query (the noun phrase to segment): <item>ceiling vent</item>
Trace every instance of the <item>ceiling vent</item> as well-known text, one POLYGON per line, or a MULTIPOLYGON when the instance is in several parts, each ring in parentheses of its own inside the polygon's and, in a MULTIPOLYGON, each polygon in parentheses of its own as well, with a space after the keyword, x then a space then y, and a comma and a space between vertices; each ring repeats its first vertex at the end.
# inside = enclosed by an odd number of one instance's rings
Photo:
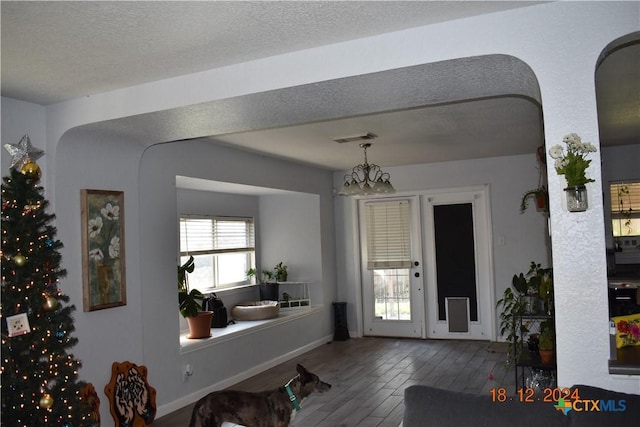
POLYGON ((345 143, 349 142, 358 141, 371 140, 377 138, 377 135, 376 135, 372 133, 368 133, 364 134, 345 137, 334 139, 335 142, 340 143, 345 143))

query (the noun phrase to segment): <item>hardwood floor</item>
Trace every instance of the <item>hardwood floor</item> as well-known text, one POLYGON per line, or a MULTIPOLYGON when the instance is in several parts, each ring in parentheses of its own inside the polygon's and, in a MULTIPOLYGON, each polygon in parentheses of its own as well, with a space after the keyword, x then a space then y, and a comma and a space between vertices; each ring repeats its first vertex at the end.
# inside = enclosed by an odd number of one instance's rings
MULTIPOLYGON (((386 338, 353 338, 346 341, 337 341, 324 345, 231 387, 238 390, 257 391, 280 387, 295 375, 295 363, 300 363, 316 374, 324 381, 332 384, 332 390, 323 394, 313 394, 305 400, 291 425, 297 427, 399 426, 402 420, 404 388, 414 384, 424 384, 451 390, 488 395, 493 387, 505 387, 510 394, 515 392, 514 371, 505 369, 506 344, 480 341, 424 340, 386 338)), ((154 427, 188 426, 193 404, 153 422, 154 427)))

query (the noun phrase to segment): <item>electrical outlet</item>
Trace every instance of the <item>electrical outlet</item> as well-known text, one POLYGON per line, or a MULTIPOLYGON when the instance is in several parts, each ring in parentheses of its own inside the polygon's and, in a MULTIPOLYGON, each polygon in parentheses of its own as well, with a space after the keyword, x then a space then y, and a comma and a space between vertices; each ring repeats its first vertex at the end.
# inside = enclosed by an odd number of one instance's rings
POLYGON ((186 364, 184 367, 183 374, 183 380, 184 382, 188 381, 193 374, 193 369, 191 365, 190 364, 186 364))

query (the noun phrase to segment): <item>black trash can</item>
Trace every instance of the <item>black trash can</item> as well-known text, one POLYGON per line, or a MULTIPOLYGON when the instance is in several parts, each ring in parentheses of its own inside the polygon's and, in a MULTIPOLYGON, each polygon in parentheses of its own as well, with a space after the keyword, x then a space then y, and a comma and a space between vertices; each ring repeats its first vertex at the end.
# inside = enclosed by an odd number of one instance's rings
POLYGON ((347 322, 346 302, 333 302, 334 312, 334 323, 335 321, 334 330, 334 341, 344 341, 350 339, 347 322))

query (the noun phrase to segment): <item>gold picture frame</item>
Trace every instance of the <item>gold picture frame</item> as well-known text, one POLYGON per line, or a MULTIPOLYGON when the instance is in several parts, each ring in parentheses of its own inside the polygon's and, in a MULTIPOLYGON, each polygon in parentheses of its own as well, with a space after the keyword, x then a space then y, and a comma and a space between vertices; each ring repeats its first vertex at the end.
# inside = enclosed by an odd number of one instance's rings
POLYGON ((81 194, 83 290, 83 305, 84 311, 92 311, 126 305, 126 298, 124 230, 124 192, 117 191, 81 189, 81 194))

